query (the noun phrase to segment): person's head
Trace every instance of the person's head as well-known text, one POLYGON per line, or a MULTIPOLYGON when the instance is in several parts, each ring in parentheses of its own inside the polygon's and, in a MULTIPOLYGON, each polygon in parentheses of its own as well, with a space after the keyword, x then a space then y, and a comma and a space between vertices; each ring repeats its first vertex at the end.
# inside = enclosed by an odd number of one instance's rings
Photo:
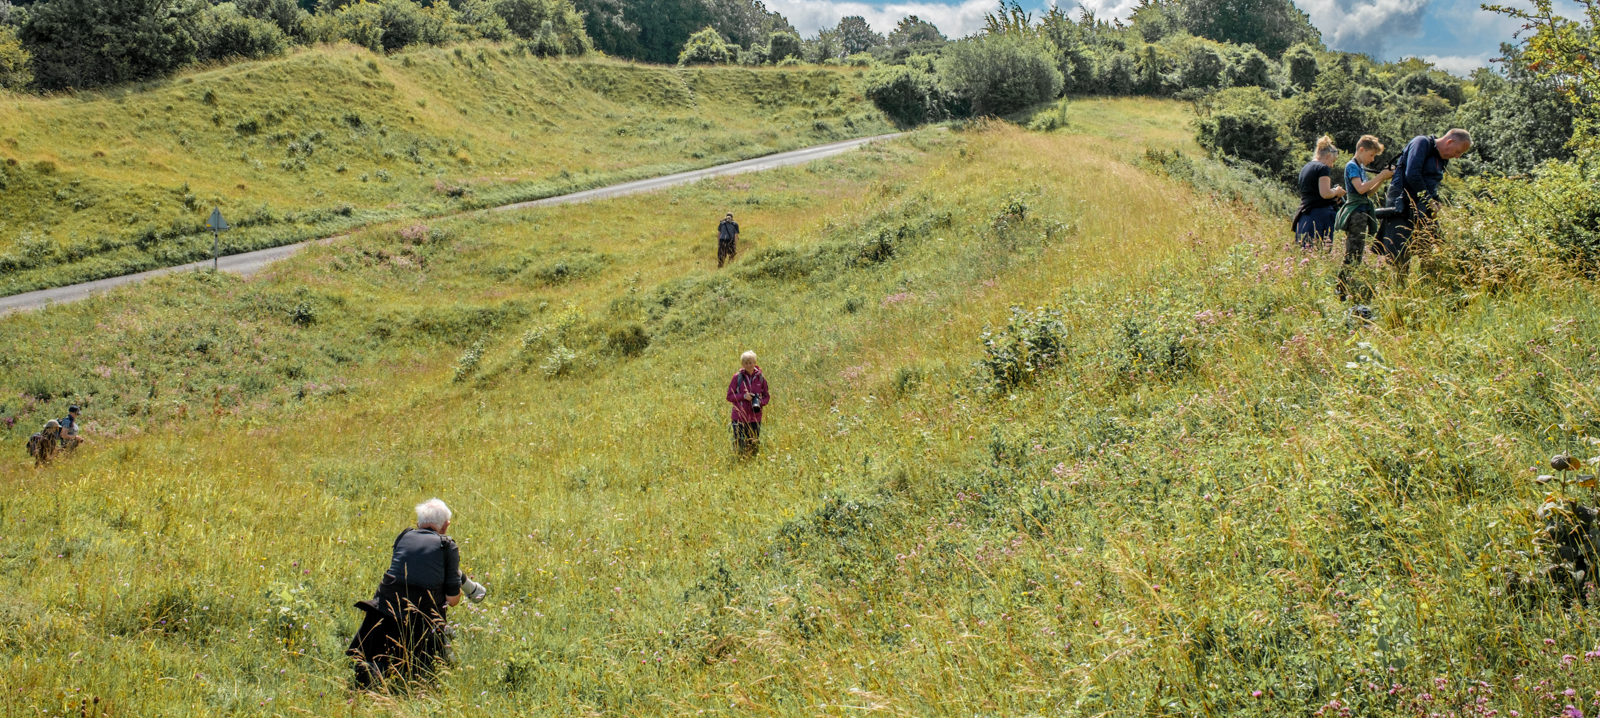
POLYGON ((1461 156, 1472 148, 1472 137, 1467 130, 1457 128, 1450 130, 1443 136, 1436 141, 1436 147, 1441 157, 1445 159, 1453 159, 1461 156))
POLYGON ((1355 159, 1362 164, 1367 164, 1373 161, 1378 155, 1382 154, 1385 148, 1381 141, 1377 137, 1370 135, 1364 135, 1358 141, 1355 152, 1355 159))
POLYGON ((733 220, 733 214, 730 212, 725 215, 725 220, 729 220, 729 221, 733 220))
POLYGON ((1317 140, 1312 160, 1325 164, 1332 165, 1337 159, 1339 150, 1335 147, 1333 139, 1329 136, 1324 135, 1317 140))
POLYGON ((441 534, 445 533, 448 528, 452 515, 450 508, 441 500, 437 498, 432 498, 416 506, 417 524, 418 529, 429 529, 441 534))
POLYGON ((757 367, 757 356, 755 352, 751 351, 746 351, 741 356, 740 362, 742 370, 746 372, 754 372, 757 367))
POLYGON ((59 421, 54 419, 51 419, 44 424, 43 433, 48 434, 58 433, 61 427, 59 421))

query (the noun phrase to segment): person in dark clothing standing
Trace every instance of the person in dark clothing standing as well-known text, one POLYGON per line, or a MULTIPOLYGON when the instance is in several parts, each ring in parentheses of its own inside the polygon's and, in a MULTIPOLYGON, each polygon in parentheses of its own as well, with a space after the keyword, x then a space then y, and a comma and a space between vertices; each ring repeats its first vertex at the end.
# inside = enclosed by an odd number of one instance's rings
POLYGON ((1364 259, 1367 236, 1376 229, 1375 208, 1370 196, 1380 184, 1393 176, 1393 168, 1387 168, 1369 178, 1369 170, 1366 166, 1385 150, 1379 139, 1371 135, 1365 135, 1359 139, 1353 158, 1345 167, 1344 188, 1346 192, 1344 205, 1338 213, 1334 229, 1346 231, 1345 252, 1342 268, 1338 275, 1337 284, 1341 302, 1350 297, 1353 291, 1350 281, 1354 267, 1361 265, 1364 259))
POLYGON ((1299 174, 1298 185, 1301 202, 1299 209, 1292 222, 1297 241, 1304 250, 1318 249, 1331 242, 1332 233, 1335 220, 1335 200, 1345 195, 1345 189, 1332 186, 1331 165, 1337 160, 1338 151, 1330 137, 1324 136, 1318 139, 1313 159, 1304 166, 1299 174))
POLYGON ((366 614, 346 653, 354 660, 357 682, 364 687, 394 674, 407 679, 429 677, 435 660, 445 649, 447 608, 458 604, 464 589, 474 602, 482 600, 487 591, 461 573, 459 549, 455 541, 447 536, 452 514, 446 503, 436 498, 416 506, 417 528, 403 530, 394 542, 390 567, 385 573, 373 598, 354 604, 366 614))
POLYGON ((731 261, 735 256, 737 249, 737 240, 740 230, 738 225, 734 220, 732 213, 728 213, 718 226, 718 268, 723 267, 725 261, 731 261))
POLYGON ((1412 248, 1410 240, 1415 230, 1433 219, 1438 207, 1438 188, 1444 176, 1450 160, 1465 154, 1472 146, 1471 134, 1463 129, 1451 129, 1443 137, 1418 136, 1410 142, 1395 161, 1395 179, 1390 185, 1387 195, 1388 207, 1398 210, 1397 216, 1384 220, 1374 250, 1386 254, 1395 265, 1398 273, 1403 276, 1407 273, 1412 248))
POLYGON ((764 408, 771 402, 768 384, 757 363, 757 355, 752 351, 745 351, 741 358, 741 368, 731 380, 727 393, 727 400, 733 405, 731 426, 735 453, 740 458, 754 457, 758 452, 761 424, 764 408))

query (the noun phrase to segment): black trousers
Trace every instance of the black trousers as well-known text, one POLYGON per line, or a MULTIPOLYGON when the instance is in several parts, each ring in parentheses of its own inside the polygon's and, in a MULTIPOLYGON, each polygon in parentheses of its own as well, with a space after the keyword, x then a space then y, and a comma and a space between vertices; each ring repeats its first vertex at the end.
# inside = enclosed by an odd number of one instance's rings
POLYGON ((725 261, 731 261, 734 257, 736 253, 736 239, 719 239, 718 246, 718 267, 721 268, 725 261))
POLYGON ((363 687, 370 687, 376 682, 392 676, 408 679, 426 679, 432 674, 434 661, 444 650, 444 629, 446 625, 446 607, 442 591, 433 591, 393 581, 387 574, 373 599, 358 602, 354 605, 366 614, 346 653, 353 661, 357 682, 363 687))
POLYGON ((761 426, 760 422, 732 422, 733 443, 735 452, 739 457, 748 457, 755 456, 758 452, 761 426))

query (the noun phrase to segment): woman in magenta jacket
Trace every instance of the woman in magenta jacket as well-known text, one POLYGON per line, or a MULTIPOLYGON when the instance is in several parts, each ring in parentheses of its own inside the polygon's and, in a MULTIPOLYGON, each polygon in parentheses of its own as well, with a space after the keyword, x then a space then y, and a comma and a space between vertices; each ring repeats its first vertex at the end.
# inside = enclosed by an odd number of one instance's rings
POLYGON ((763 410, 771 400, 768 385, 757 363, 757 355, 752 351, 745 351, 741 358, 741 369, 731 379, 726 398, 732 405, 732 429, 734 449, 740 458, 753 457, 758 452, 760 431, 763 410))

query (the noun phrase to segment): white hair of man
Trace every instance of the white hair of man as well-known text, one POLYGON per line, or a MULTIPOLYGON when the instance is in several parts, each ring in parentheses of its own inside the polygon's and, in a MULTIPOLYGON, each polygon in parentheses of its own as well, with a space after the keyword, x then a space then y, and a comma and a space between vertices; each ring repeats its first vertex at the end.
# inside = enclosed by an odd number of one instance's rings
POLYGON ((757 354, 753 351, 745 351, 741 356, 741 362, 749 361, 750 362, 755 362, 757 359, 757 354))
POLYGON ((1464 129, 1459 128, 1455 128, 1449 130, 1443 137, 1454 141, 1462 142, 1470 146, 1473 142, 1470 132, 1464 129))
POLYGON ((438 529, 442 528, 451 520, 452 512, 445 502, 437 498, 433 498, 415 506, 418 528, 431 528, 438 529))

